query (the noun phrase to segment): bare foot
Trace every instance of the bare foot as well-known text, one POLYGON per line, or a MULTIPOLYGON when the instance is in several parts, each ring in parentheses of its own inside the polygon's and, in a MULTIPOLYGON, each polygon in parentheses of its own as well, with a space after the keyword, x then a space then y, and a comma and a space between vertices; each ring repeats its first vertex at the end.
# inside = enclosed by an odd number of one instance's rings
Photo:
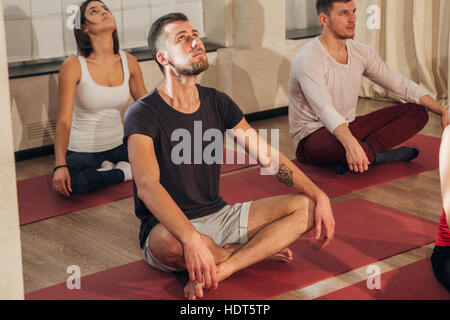
POLYGON ((185 287, 184 290, 184 295, 186 299, 191 300, 195 300, 198 298, 203 298, 203 291, 204 283, 199 283, 195 281, 189 281, 185 287))
POLYGON ((292 252, 289 248, 285 248, 278 253, 266 260, 271 260, 275 261, 288 263, 293 261, 293 256, 292 252))
MULTIPOLYGON (((272 260, 275 261, 288 263, 293 261, 293 256, 292 252, 289 248, 285 248, 267 260, 268 261, 272 260)), ((230 255, 230 256, 240 249, 243 245, 236 243, 232 243, 234 244, 228 244, 223 247, 225 250, 229 251, 230 255)))
MULTIPOLYGON (((191 300, 195 300, 198 298, 203 298, 204 294, 203 290, 205 285, 203 283, 199 283, 195 281, 189 281, 184 289, 184 294, 185 298, 191 300)), ((270 260, 287 263, 293 261, 293 256, 292 252, 288 247, 266 260, 270 261, 270 260)), ((239 244, 226 244, 223 248, 229 252, 230 256, 237 251, 243 246, 239 244)), ((223 269, 221 265, 217 265, 217 272, 222 274, 221 281, 227 278, 231 273, 226 274, 226 270, 223 269)))

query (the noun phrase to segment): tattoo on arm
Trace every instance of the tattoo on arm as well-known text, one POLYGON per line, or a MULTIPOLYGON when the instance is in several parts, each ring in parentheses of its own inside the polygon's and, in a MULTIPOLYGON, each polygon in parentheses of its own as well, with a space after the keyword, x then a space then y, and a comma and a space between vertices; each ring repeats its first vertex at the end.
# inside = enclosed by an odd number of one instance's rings
POLYGON ((284 164, 280 164, 277 174, 275 176, 280 182, 290 187, 292 187, 294 183, 293 182, 293 172, 289 167, 284 164))

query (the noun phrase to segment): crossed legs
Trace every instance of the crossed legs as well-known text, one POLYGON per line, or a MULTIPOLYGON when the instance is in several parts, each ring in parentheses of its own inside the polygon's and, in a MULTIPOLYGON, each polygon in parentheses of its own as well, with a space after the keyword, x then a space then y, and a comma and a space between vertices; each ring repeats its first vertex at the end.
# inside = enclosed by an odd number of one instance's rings
MULTIPOLYGON (((350 131, 359 142, 371 163, 375 160, 375 152, 385 152, 406 141, 422 130, 428 121, 428 114, 424 107, 414 104, 403 104, 382 109, 363 116, 358 117, 349 126, 350 131)), ((342 163, 347 163, 345 150, 341 143, 326 129, 322 128, 301 141, 298 146, 296 154, 298 160, 306 164, 319 165, 329 165, 339 161, 342 163)))
MULTIPOLYGON (((247 233, 249 241, 245 245, 228 244, 223 247, 217 246, 209 237, 202 235, 202 239, 210 249, 216 262, 219 282, 224 280, 235 273, 258 262, 271 258, 288 262, 293 258, 287 247, 314 226, 314 213, 315 205, 313 201, 304 195, 293 194, 258 200, 252 203, 249 211, 247 233)), ((167 231, 163 225, 156 225, 149 236, 149 247, 155 257, 164 264, 175 269, 185 269, 183 248, 180 242, 167 231)), ((185 288, 185 296, 190 299, 203 296, 203 283, 189 282, 185 288)))
POLYGON ((94 153, 76 152, 68 151, 66 159, 71 178, 71 183, 73 194, 77 194, 91 192, 101 189, 107 186, 115 184, 124 181, 124 174, 122 170, 116 169, 105 171, 97 171, 103 161, 106 160, 116 163, 123 161, 128 162, 128 157, 127 148, 123 145, 122 145, 114 149, 102 152, 94 153))

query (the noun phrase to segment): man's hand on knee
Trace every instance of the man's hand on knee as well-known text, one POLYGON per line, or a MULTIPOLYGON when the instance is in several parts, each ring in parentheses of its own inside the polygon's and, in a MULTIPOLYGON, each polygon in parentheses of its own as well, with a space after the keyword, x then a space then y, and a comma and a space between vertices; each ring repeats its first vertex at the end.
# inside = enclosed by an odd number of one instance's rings
POLYGON ((326 247, 334 237, 335 226, 335 222, 330 202, 330 200, 326 197, 317 201, 314 214, 315 218, 315 229, 316 239, 319 243, 319 247, 322 248, 326 247), (322 225, 325 229, 322 233, 322 225))
POLYGON ((346 151, 346 157, 348 166, 351 171, 356 172, 362 173, 366 172, 369 168, 370 162, 359 141, 355 138, 346 124, 343 124, 337 128, 333 134, 340 142, 346 151))
POLYGON ((350 170, 354 172, 361 173, 368 171, 370 163, 368 157, 359 143, 356 139, 351 139, 345 146, 348 165, 350 170))

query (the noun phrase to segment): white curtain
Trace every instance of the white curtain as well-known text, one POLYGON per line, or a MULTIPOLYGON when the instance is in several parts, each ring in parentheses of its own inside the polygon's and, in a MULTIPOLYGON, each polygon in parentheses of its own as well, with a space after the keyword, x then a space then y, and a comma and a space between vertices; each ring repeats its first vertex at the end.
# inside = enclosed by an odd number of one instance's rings
MULTIPOLYGON (((358 22, 357 27, 356 40, 367 44, 376 49, 380 55, 388 64, 391 68, 419 84, 429 91, 431 95, 445 105, 448 105, 448 94, 450 87, 449 79, 450 69, 449 61, 450 43, 450 0, 356 0, 358 22), (372 26, 376 12, 376 8, 380 8, 380 29, 370 29, 368 23, 372 26)), ((397 99, 365 78, 361 91, 361 97, 397 99)))

